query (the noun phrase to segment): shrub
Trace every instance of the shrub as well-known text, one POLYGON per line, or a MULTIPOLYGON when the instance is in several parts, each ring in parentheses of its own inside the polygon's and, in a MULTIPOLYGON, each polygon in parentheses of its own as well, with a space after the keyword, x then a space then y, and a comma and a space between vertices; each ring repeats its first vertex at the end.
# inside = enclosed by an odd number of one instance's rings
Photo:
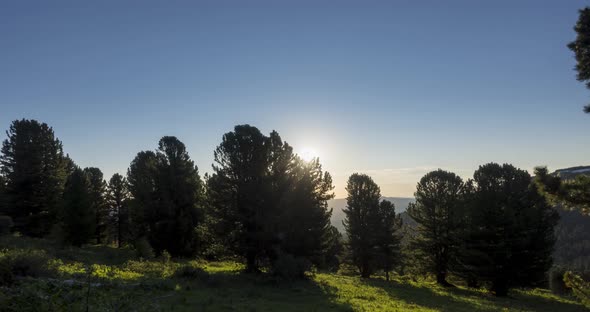
POLYGON ((155 257, 154 251, 147 239, 147 238, 143 237, 138 239, 135 243, 135 248, 138 257, 146 259, 151 259, 155 257))
POLYGON ((14 225, 12 218, 8 216, 0 216, 0 235, 2 235, 9 234, 11 229, 14 225))
POLYGON ((581 301, 583 305, 590 308, 590 284, 584 280, 579 276, 569 271, 564 274, 564 280, 567 287, 571 288, 575 296, 581 301))
POLYGON ((21 249, 17 250, 6 250, 0 253, 0 285, 9 285, 13 283, 16 277, 21 276, 21 277, 28 276, 35 277, 52 276, 56 275, 55 268, 49 266, 49 261, 50 259, 44 251, 40 250, 28 250, 21 249))
POLYGON ((175 277, 179 278, 196 279, 201 280, 205 280, 207 279, 209 275, 204 269, 190 265, 183 265, 176 270, 174 274, 175 277))
POLYGON ((567 271, 563 268, 559 267, 553 267, 548 273, 548 277, 549 287, 551 291, 555 294, 561 295, 567 293, 572 290, 566 286, 564 279, 564 275, 567 271))
POLYGON ((305 277, 305 273, 311 269, 311 262, 304 258, 295 257, 289 254, 280 254, 277 258, 272 265, 271 269, 271 273, 278 278, 286 280, 290 280, 301 279, 305 277))
POLYGON ((166 250, 164 250, 161 255, 161 259, 163 263, 168 264, 170 263, 171 259, 171 254, 166 250))

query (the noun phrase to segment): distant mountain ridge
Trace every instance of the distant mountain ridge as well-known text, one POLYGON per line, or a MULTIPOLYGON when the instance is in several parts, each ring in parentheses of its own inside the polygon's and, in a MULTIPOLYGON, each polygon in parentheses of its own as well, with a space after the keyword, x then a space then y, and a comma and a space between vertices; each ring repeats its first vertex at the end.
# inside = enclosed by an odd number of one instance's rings
MULTIPOLYGON (((342 222, 346 216, 343 211, 346 207, 346 200, 347 199, 343 198, 328 200, 328 207, 333 209, 331 220, 332 225, 336 227, 341 233, 344 233, 344 228, 342 222)), ((390 201, 395 205, 395 209, 396 213, 405 212, 410 202, 414 202, 414 198, 408 197, 382 197, 382 201, 384 199, 390 201)))
POLYGON ((561 169, 556 170, 553 174, 560 177, 564 179, 571 179, 580 174, 590 175, 590 166, 575 166, 577 167, 573 167, 561 169))

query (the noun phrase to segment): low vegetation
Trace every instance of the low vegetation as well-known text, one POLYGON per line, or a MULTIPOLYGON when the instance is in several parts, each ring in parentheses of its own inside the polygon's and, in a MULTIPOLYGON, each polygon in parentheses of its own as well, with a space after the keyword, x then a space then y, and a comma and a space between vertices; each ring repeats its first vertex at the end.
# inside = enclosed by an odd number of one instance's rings
POLYGON ((62 247, 50 240, 3 235, 0 239, 0 276, 1 282, 0 311, 87 311, 137 311, 402 311, 406 310, 433 311, 585 311, 584 307, 569 295, 556 295, 545 289, 515 289, 510 297, 498 298, 481 289, 467 289, 461 286, 453 288, 438 286, 434 279, 418 279, 394 275, 389 282, 380 273, 367 280, 356 276, 345 266, 337 273, 309 272, 304 279, 288 280, 263 272, 258 274, 245 273, 245 265, 235 262, 212 262, 174 259, 164 256, 150 260, 144 260, 136 256, 135 252, 126 248, 118 249, 104 246, 62 247))

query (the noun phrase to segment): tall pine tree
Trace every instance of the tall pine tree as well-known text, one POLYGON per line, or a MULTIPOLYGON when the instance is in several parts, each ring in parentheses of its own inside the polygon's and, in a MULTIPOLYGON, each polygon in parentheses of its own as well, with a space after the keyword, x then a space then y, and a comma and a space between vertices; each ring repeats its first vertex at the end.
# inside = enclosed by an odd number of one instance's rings
POLYGON ((127 181, 120 173, 115 173, 109 181, 107 189, 107 206, 109 210, 110 222, 111 231, 115 234, 117 245, 119 249, 129 238, 130 229, 129 214, 128 210, 129 202, 129 194, 127 186, 127 181))
POLYGON ((348 193, 347 200, 347 206, 344 210, 345 215, 344 226, 348 236, 348 241, 347 245, 352 262, 358 269, 363 278, 368 278, 376 269, 378 265, 379 256, 377 244, 377 230, 381 222, 379 212, 380 189, 374 181, 368 175, 355 173, 349 177, 346 189, 348 193))
POLYGON ((465 227, 462 250, 459 256, 460 272, 466 272, 480 280, 489 283, 491 291, 498 296, 506 296, 510 287, 536 285, 544 280, 545 274, 552 264, 551 256, 555 239, 553 229, 558 220, 557 212, 551 208, 532 182, 531 176, 525 171, 508 164, 500 165, 492 163, 481 166, 474 174, 473 186, 468 198, 465 227))
POLYGON ((91 186, 87 176, 82 169, 76 168, 68 178, 63 195, 63 208, 62 221, 63 225, 64 241, 75 246, 80 246, 88 242, 95 234, 95 216, 92 205, 93 196, 91 186))
POLYGON ((95 224, 94 227, 95 231, 94 235, 95 243, 100 245, 104 242, 107 230, 108 214, 108 208, 106 205, 106 183, 104 180, 102 171, 98 168, 94 167, 83 168, 86 175, 89 183, 90 191, 90 200, 91 210, 93 211, 95 224))
POLYGON ((272 204, 272 198, 278 198, 270 192, 273 188, 270 182, 270 151, 268 139, 255 127, 248 125, 237 125, 233 131, 224 134, 221 144, 216 149, 214 153, 215 164, 213 166, 214 173, 208 181, 209 193, 214 215, 216 220, 215 229, 219 235, 223 235, 225 242, 230 250, 246 260, 246 270, 250 272, 257 272, 262 262, 266 261, 274 253, 273 248, 279 242, 275 231, 278 220, 278 208, 272 204))
POLYGON ((46 124, 33 120, 22 119, 14 121, 7 132, 8 138, 3 142, 0 160, 0 172, 7 178, 6 193, 6 213, 12 217, 15 223, 15 229, 27 235, 36 236, 42 236, 48 234, 59 213, 60 203, 66 177, 64 156, 62 149, 62 144, 55 136, 52 128, 46 124))
POLYGON ((418 183, 415 195, 416 202, 409 205, 408 214, 418 225, 418 235, 412 243, 413 247, 418 253, 418 258, 423 260, 426 270, 434 274, 438 284, 448 286, 446 279, 450 264, 457 252, 459 245, 459 233, 464 192, 465 188, 462 179, 455 174, 441 169, 427 173, 418 183))

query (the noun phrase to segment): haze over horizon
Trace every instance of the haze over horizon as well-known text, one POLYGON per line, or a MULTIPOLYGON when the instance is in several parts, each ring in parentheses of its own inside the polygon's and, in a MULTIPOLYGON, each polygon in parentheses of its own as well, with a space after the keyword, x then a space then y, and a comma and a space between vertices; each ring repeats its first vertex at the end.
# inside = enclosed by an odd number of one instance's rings
POLYGON ((499 1, 484 3, 465 1, 403 1, 392 3, 385 1, 300 1, 296 3, 217 1, 165 3, 156 1, 83 3, 76 1, 28 2, 0 2, 0 127, 5 131, 14 119, 36 119, 52 126, 65 149, 79 165, 99 167, 107 178, 115 172, 124 173, 137 151, 154 150, 160 137, 173 134, 185 143, 201 174, 211 171, 214 149, 235 124, 252 124, 267 134, 274 129, 300 153, 312 151, 334 178, 336 198, 344 198, 346 180, 354 171, 371 175, 387 197, 412 197, 417 181, 427 172, 441 167, 468 179, 479 165, 489 162, 509 163, 532 172, 533 166, 546 165, 550 170, 588 164, 590 116, 580 111, 589 101, 588 91, 575 78, 573 53, 565 46, 576 36, 572 28, 585 1, 499 1))

